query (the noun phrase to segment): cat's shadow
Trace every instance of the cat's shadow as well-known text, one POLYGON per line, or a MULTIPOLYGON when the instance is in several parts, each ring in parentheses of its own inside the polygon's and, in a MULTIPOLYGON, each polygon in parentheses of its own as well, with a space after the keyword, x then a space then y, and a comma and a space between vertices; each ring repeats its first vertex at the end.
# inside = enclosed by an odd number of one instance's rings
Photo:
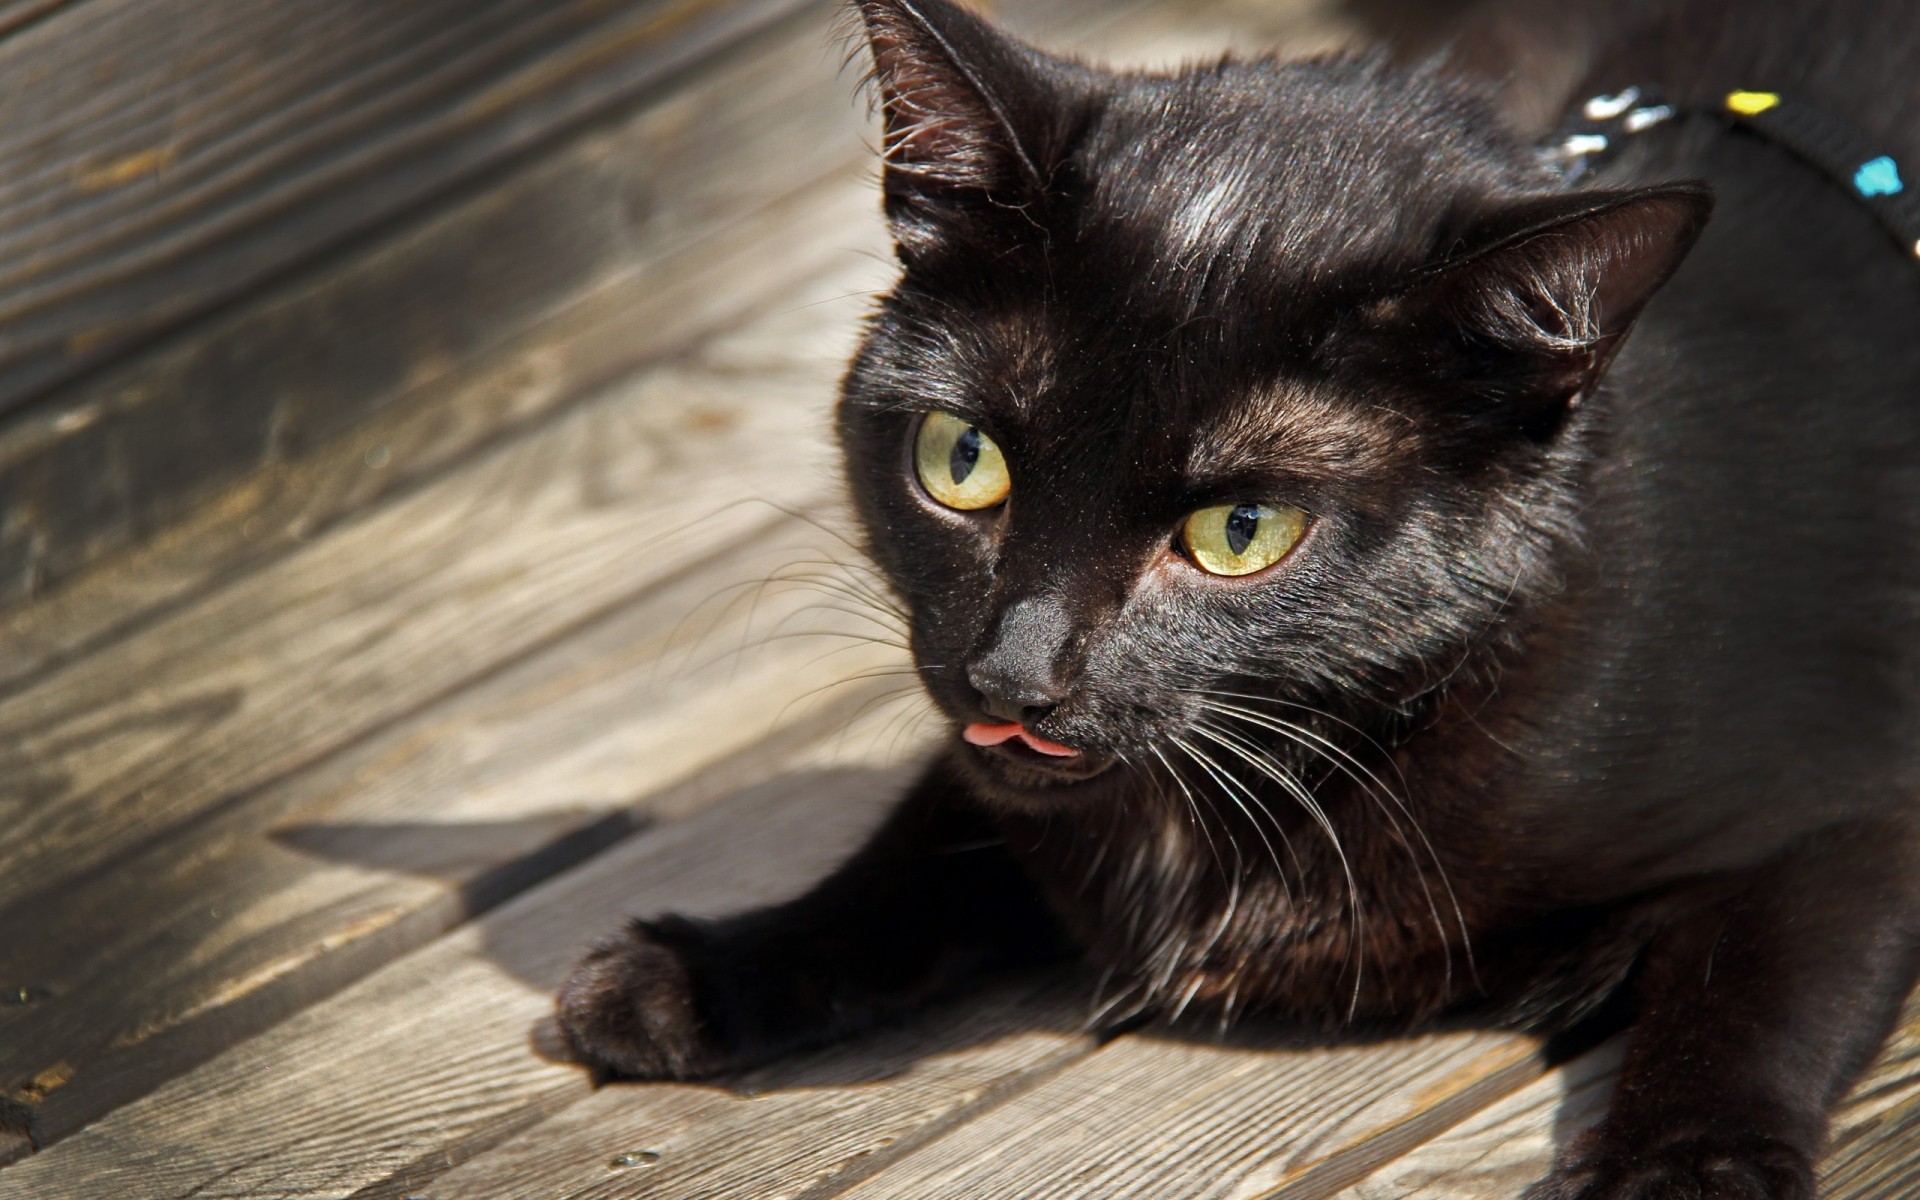
MULTIPOLYGON (((488 915, 497 904, 631 836, 729 837, 743 821, 766 819, 768 795, 831 792, 864 797, 898 786, 900 775, 891 771, 809 771, 778 777, 655 832, 648 830, 643 805, 604 811, 583 820, 579 810, 517 820, 461 823, 375 822, 314 823, 283 827, 274 839, 308 856, 450 883, 464 916, 476 916, 484 956, 533 990, 552 992, 589 940, 615 927, 623 913, 646 906, 585 905, 576 917, 564 892, 555 899, 567 936, 556 938, 544 920, 533 937, 514 914, 488 915)), ((707 1081, 713 1086, 747 1096, 776 1091, 842 1088, 882 1082, 919 1070, 939 1070, 943 1059, 1003 1047, 1007 1066, 1049 1059, 1056 1047, 1121 1035, 1245 1053, 1276 1055, 1393 1040, 1385 1035, 1330 1036, 1250 1019, 1222 1031, 1209 1021, 1140 1022, 1094 1027, 1090 1019, 1100 1006, 1100 978, 1090 969, 1071 967, 1030 973, 942 1002, 912 1017, 842 1042, 795 1053, 759 1067, 707 1081)), ((1561 1146, 1602 1112, 1616 1055, 1606 1049, 1578 1056, 1566 1072, 1568 1090, 1555 1110, 1554 1143, 1561 1146)), ((529 1050, 549 1062, 574 1062, 551 1016, 541 1016, 528 1029, 529 1050)), ((804 817, 794 822, 796 838, 817 836, 804 817)), ((779 869, 780 863, 743 863, 739 869, 779 869)))

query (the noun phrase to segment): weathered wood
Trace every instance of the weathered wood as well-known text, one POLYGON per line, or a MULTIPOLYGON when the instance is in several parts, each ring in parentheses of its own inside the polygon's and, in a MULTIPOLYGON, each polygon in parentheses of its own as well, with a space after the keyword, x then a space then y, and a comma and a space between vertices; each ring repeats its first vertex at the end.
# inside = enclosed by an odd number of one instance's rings
MULTIPOLYGON (((727 1197, 732 1200, 784 1197, 931 1200, 941 1197, 1021 1196, 1180 1197, 1325 1196, 1340 1179, 1349 1179, 1531 1074, 1532 1048, 1510 1040, 1453 1038, 1332 1054, 1243 1044, 1229 1049, 1134 1036, 1072 1061, 1042 1065, 960 1112, 857 1163, 847 1160, 846 1147, 921 1119, 910 1098, 894 1094, 789 1096, 776 1089, 801 1085, 809 1069, 746 1082, 757 1091, 750 1104, 719 1096, 690 1105, 672 1089, 638 1086, 609 1091, 570 1108, 423 1189, 432 1200, 530 1196, 727 1197), (634 1152, 657 1154, 633 1170, 613 1161, 634 1152)), ((1035 1008, 1026 1017, 1072 1029, 1085 1020, 1091 984, 1063 987, 1058 1007, 1035 1008)))
MULTIPOLYGON (((265 584, 241 583, 115 647, 113 658, 79 662, 27 695, 0 701, 0 760, 16 738, 12 797, 0 798, 0 818, 20 812, 0 850, 0 901, 106 859, 145 834, 235 790, 256 786, 354 731, 314 720, 308 710, 275 707, 291 692, 307 697, 307 684, 296 676, 253 689, 249 647, 290 671, 296 652, 311 662, 333 659, 344 644, 381 633, 377 628, 328 619, 341 608, 371 615, 339 577, 339 553, 330 542, 289 559, 298 565, 265 584), (268 595, 269 620, 255 622, 264 591, 291 586, 302 595, 268 595), (144 679, 138 699, 115 696, 129 672, 144 679), (231 738, 236 722, 262 735, 262 741, 231 738), (85 839, 57 836, 86 827, 85 839), (84 805, 61 800, 84 793, 84 805)), ((608 556, 624 554, 653 561, 674 551, 634 536, 644 525, 649 534, 675 517, 647 510, 648 496, 636 495, 626 513, 609 512, 575 486, 580 476, 538 479, 541 471, 498 450, 459 474, 466 484, 437 483, 364 520, 354 534, 389 546, 391 563, 351 553, 361 571, 356 586, 395 591, 389 612, 407 614, 410 629, 437 618, 448 624, 435 635, 405 639, 424 669, 396 672, 391 641, 364 642, 361 653, 330 664, 336 697, 364 729, 451 685, 464 665, 448 648, 487 646, 497 636, 528 646, 621 594, 608 556), (497 515, 511 530, 570 520, 570 534, 547 529, 541 558, 488 562, 483 554, 463 558, 457 571, 422 562, 401 568, 409 543, 456 511, 477 536, 497 515), (490 570, 527 584, 517 595, 532 615, 513 607, 464 609, 490 570), (466 499, 448 499, 462 485, 466 499)), ((779 426, 777 415, 799 416, 800 403, 760 405, 770 423, 707 435, 720 462, 746 455, 754 447, 817 445, 822 423, 810 412, 804 425, 779 426)), ((617 403, 602 400, 543 436, 560 463, 571 455, 619 461, 594 422, 619 419, 617 403)), ((722 481, 739 494, 768 494, 766 459, 722 481)), ((845 343, 821 334, 817 381, 829 379, 845 343)), ((843 288, 854 292, 887 274, 885 265, 857 263, 843 288)), ((636 479, 640 491, 659 485, 653 496, 674 495, 691 476, 636 479)), ((848 241, 872 243, 878 233, 869 222, 848 241)), ((774 390, 730 379, 736 394, 774 390)), ((637 459, 618 469, 646 475, 637 459)), ((676 519, 698 515, 688 503, 676 519)), ((701 430, 676 432, 698 442, 701 430)), ((844 340, 846 321, 830 327, 844 340)))
MULTIPOLYGON (((550 990, 586 940, 605 929, 620 911, 728 909, 775 899, 814 878, 866 829, 900 784, 897 775, 831 773, 778 781, 740 799, 643 835, 322 1002, 0 1175, 0 1197, 88 1196, 233 1198, 397 1195, 589 1092, 583 1072, 542 1056, 550 1041, 550 990)), ((983 1047, 987 1065, 964 1054, 929 1069, 952 1084, 910 1077, 964 1105, 990 1075, 996 1078, 1048 1063, 1073 1036, 1043 1031, 983 1047)))
MULTIPOLYGON (((1376 1172, 1373 1176, 1340 1193, 1336 1200, 1393 1200, 1414 1195, 1435 1200, 1510 1200, 1549 1170, 1557 1148, 1604 1116, 1622 1049, 1617 1042, 1553 1072, 1376 1172)), ((1906 1200, 1920 1174, 1920 1143, 1912 1135, 1920 1109, 1920 1003, 1910 1002, 1902 1025, 1865 1078, 1835 1115, 1833 1149, 1821 1167, 1822 1200, 1906 1200)))
POLYGON ((1821 1195, 1828 1200, 1907 1200, 1920 1192, 1920 997, 1910 998, 1902 1025, 1840 1112, 1829 1151, 1820 1168, 1821 1195))
POLYGON ((7 0, 0 4, 0 37, 9 36, 38 20, 42 19, 61 8, 78 0, 7 0))
POLYGON ((1332 1049, 1291 1047, 1251 1037, 1228 1046, 1136 1035, 1122 1039, 844 1194, 850 1200, 1035 1195, 1054 1197, 1284 1197, 1293 1200, 1324 1196, 1539 1074, 1537 1054, 1526 1040, 1489 1035, 1448 1036, 1332 1049))
POLYGON ((140 850, 115 868, 58 891, 57 905, 28 901, 0 911, 0 993, 34 1000, 0 1008, 0 1111, 0 1123, 24 1127, 41 1147, 655 819, 679 816, 727 789, 759 780, 813 743, 845 736, 851 717, 902 694, 909 677, 857 678, 897 662, 899 651, 846 639, 877 632, 868 619, 813 609, 814 592, 751 587, 770 573, 823 552, 820 531, 794 518, 766 531, 768 545, 673 582, 569 640, 369 739, 352 750, 140 850))
MULTIPOLYGON (((254 476, 165 530, 147 545, 106 562, 51 598, 0 615, 7 653, 0 665, 0 694, 20 690, 37 676, 104 646, 322 535, 342 517, 398 495, 553 410, 592 395, 623 375, 738 327, 769 306, 791 305, 809 282, 847 265, 849 245, 874 246, 868 189, 850 173, 779 203, 721 237, 704 240, 684 255, 664 257, 645 277, 597 292, 503 348, 429 383, 358 432, 254 476)), ((211 365, 197 361, 175 363, 181 373, 164 386, 197 387, 211 365)), ((236 320, 235 337, 275 341, 257 324, 236 320)), ((270 354, 272 369, 259 383, 288 366, 270 354)), ((374 271, 366 282, 371 289, 384 277, 374 271)))
MULTIPOLYGON (((161 830, 280 777, 629 601, 652 582, 764 527, 776 512, 753 498, 802 507, 834 490, 822 416, 833 373, 753 344, 767 338, 832 361, 845 351, 849 320, 826 303, 806 305, 716 343, 707 357, 645 373, 521 443, 509 444, 130 638, 0 702, 0 823, 0 903, 9 903, 105 863, 161 830)), ((847 273, 820 282, 821 294, 853 305, 878 264, 855 259, 847 273)))
POLYGON ((794 9, 796 0, 656 0, 613 4, 532 0, 419 0, 401 7, 295 0, 270 5, 196 0, 92 0, 62 10, 0 42, 0 75, 10 82, 0 108, 0 316, 0 409, 36 391, 416 204, 700 57, 714 46, 794 9))
POLYGON ((1011 985, 945 1004, 906 1025, 815 1054, 803 1055, 730 1080, 726 1089, 624 1084, 604 1088, 440 1178, 415 1182, 425 1200, 492 1200, 521 1196, 679 1200, 708 1196, 739 1200, 830 1196, 873 1165, 913 1151, 1090 1052, 1093 1044, 1077 1023, 1084 984, 1068 983, 1035 991, 1011 985))
POLYGON ((1619 1058, 1619 1046, 1611 1045, 1553 1071, 1339 1193, 1337 1200, 1393 1200, 1412 1195, 1480 1200, 1513 1200, 1550 1167, 1556 1145, 1595 1122, 1604 1111, 1619 1058))
MULTIPOLYGON (((845 84, 836 84, 821 36, 831 4, 768 0, 796 14, 721 54, 709 69, 608 126, 569 138, 477 195, 429 211, 150 351, 71 386, 0 429, 0 505, 15 515, 0 528, 0 604, 58 583, 104 551, 156 531, 246 470, 268 472, 224 505, 236 527, 257 514, 256 554, 293 518, 258 496, 311 493, 297 514, 311 527, 353 502, 424 473, 488 435, 545 412, 607 377, 604 351, 576 369, 551 334, 534 347, 506 348, 616 281, 645 273, 673 293, 705 251, 705 238, 857 155, 861 117, 845 84), (325 488, 299 469, 321 444, 404 398, 414 409, 445 409, 436 420, 372 435, 327 477, 347 479, 325 488), (389 447, 383 470, 366 470, 358 458, 381 444, 389 447), (170 461, 191 469, 158 471, 170 461)), ((731 305, 756 299, 750 271, 737 286, 708 279, 691 292, 711 298, 668 308, 642 289, 627 296, 627 367, 674 345, 731 305)))
MULTIPOLYGON (((866 115, 828 37, 834 0, 776 0, 794 11, 719 55, 684 84, 605 125, 574 137, 475 196, 379 234, 155 348, 73 384, 0 431, 0 531, 0 607, 66 582, 99 555, 166 529, 196 502, 215 495, 236 530, 256 515, 252 554, 271 548, 295 514, 307 529, 448 459, 489 435, 529 420, 685 337, 692 317, 711 319, 742 293, 726 281, 685 290, 676 305, 660 301, 706 238, 831 170, 868 164, 866 115), (318 444, 398 403, 444 415, 368 434, 317 481, 303 466, 318 444), (366 471, 358 457, 385 446, 384 470, 366 471), (191 472, 156 469, 168 463, 191 463, 191 472)), ((1141 1, 1030 0, 1011 15, 1021 29, 1095 28, 1141 1)), ((874 198, 865 192, 847 228, 871 227, 874 198)), ((778 261, 797 249, 789 240, 762 249, 778 261)), ((165 592, 174 570, 141 593, 165 592)), ((749 258, 743 277, 766 273, 749 258)))

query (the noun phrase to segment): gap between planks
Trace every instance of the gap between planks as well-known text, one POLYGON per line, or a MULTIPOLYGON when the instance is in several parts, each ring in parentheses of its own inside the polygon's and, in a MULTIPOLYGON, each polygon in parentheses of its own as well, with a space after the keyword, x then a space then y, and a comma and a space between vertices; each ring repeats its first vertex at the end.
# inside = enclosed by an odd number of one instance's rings
MULTIPOLYGON (((245 671, 307 671, 293 686, 311 719, 327 719, 328 707, 342 708, 355 722, 353 735, 234 796, 213 795, 161 838, 131 839, 120 857, 48 886, 56 911, 72 913, 72 927, 45 921, 43 900, 26 895, 0 912, 0 930, 22 929, 17 962, 0 963, 0 976, 33 970, 110 989, 105 1010, 89 1010, 106 1028, 68 1030, 66 1038, 33 1038, 34 1058, 0 1052, 0 1085, 35 1092, 24 1101, 42 1137, 56 1137, 137 1087, 150 1086, 158 1066, 129 1076, 112 1070, 106 1096, 69 1083, 54 1093, 34 1083, 58 1058, 47 1058, 88 1036, 123 1044, 134 1011, 162 1014, 131 1021, 131 1029, 187 1025, 179 1010, 195 1015, 229 982, 181 970, 165 956, 170 942, 196 949, 208 935, 231 936, 222 923, 200 920, 198 906, 291 887, 292 877, 260 866, 227 880, 234 839, 250 845, 297 804, 370 807, 366 798, 392 792, 402 813, 477 809, 472 799, 446 793, 477 782, 473 763, 458 761, 453 779, 427 777, 424 792, 394 791, 406 781, 423 744, 472 735, 450 713, 478 710, 485 715, 490 741, 510 745, 544 737, 580 756, 579 744, 606 744, 630 730, 632 715, 649 711, 662 681, 648 660, 695 652, 671 632, 713 592, 735 589, 738 601, 759 597, 759 584, 788 564, 822 554, 812 517, 752 506, 744 518, 704 522, 699 558, 639 555, 632 579, 614 574, 600 582, 611 598, 579 612, 594 592, 568 593, 577 608, 539 640, 502 648, 483 638, 476 644, 490 653, 467 669, 458 664, 438 689, 381 721, 369 720, 359 691, 335 687, 326 677, 341 670, 337 657, 290 657, 284 648, 244 657, 245 671), (147 912, 158 928, 142 925, 108 940, 83 936, 90 921, 111 920, 115 910, 147 912), (114 969, 128 968, 153 980, 152 994, 128 996, 111 992, 114 969), (628 712, 602 694, 613 683, 632 697, 628 712), (155 912, 142 906, 142 887, 153 901, 169 895, 171 907, 155 912), (573 675, 541 680, 554 661, 572 665, 573 675), (193 893, 226 879, 227 892, 193 893), (566 701, 570 689, 584 693, 583 700, 566 701)), ((510 580, 547 567, 552 542, 565 538, 565 524, 534 522, 504 544, 496 507, 475 501, 499 483, 498 469, 444 481, 452 496, 423 496, 424 523, 434 540, 393 545, 382 525, 345 527, 309 548, 321 566, 294 561, 250 577, 220 612, 182 614, 193 638, 164 637, 158 649, 176 677, 193 687, 223 664, 235 628, 262 628, 261 643, 276 644, 276 631, 290 627, 279 610, 288 586, 277 575, 287 569, 333 582, 345 571, 378 577, 364 565, 456 552, 483 536, 510 580)), ((713 350, 716 387, 687 404, 687 366, 673 371, 646 404, 705 429, 719 397, 797 411, 780 415, 777 438, 753 437, 751 453, 729 440, 721 443, 735 468, 788 470, 804 440, 791 429, 814 423, 787 387, 770 387, 764 371, 793 371, 790 342, 812 342, 828 310, 802 307, 741 330, 713 350)), ((632 498, 604 490, 619 473, 603 464, 587 473, 602 484, 601 494, 580 486, 571 466, 553 475, 552 484, 569 502, 559 513, 598 530, 584 544, 597 560, 655 545, 649 521, 659 521, 662 494, 691 484, 725 487, 739 475, 713 469, 698 437, 676 452, 651 420, 622 424, 623 438, 598 437, 594 448, 603 454, 622 445, 641 450, 624 471, 646 481, 632 498), (662 470, 662 458, 680 461, 678 471, 662 470)), ((839 671, 809 673, 804 659, 817 653, 803 642, 778 642, 753 656, 707 666, 716 698, 733 693, 726 669, 737 669, 754 691, 719 708, 689 704, 657 715, 664 730, 699 719, 726 723, 717 737, 684 724, 665 764, 711 746, 717 753, 763 717, 770 727, 781 710, 813 684, 837 679, 839 671)), ((570 779, 602 790, 652 786, 664 764, 635 753, 601 750, 581 768, 562 760, 556 778, 530 777, 535 785, 488 810, 491 816, 558 818, 533 800, 570 779)), ((551 588, 533 592, 452 590, 449 600, 455 649, 466 641, 469 622, 501 626, 534 607, 551 620, 551 588), (479 622, 484 606, 504 607, 504 614, 479 622)), ((418 619, 413 596, 378 587, 347 613, 360 625, 376 627, 418 619)), ((537 469, 572 462, 583 438, 562 428, 515 448, 537 469)), ((272 943, 229 949, 217 969, 242 980, 282 970, 272 943)), ((730 603, 692 621, 696 626, 710 617, 724 637, 753 637, 754 605, 729 617, 730 603)), ((790 600, 761 606, 759 633, 771 636, 799 614, 790 600)), ((838 639, 858 630, 821 613, 789 632, 838 639)), ((354 911, 390 925, 400 919, 389 904, 362 901, 354 911)), ((229 739, 260 739, 259 731, 238 718, 219 733, 229 739)), ((297 995, 304 973, 273 977, 281 996, 297 995)), ((723 495, 708 495, 691 510, 705 514, 724 507, 723 495)), ((355 652, 378 657, 393 651, 377 637, 355 652)), ((231 1014, 214 1011, 199 1026, 223 1029, 231 1014)), ((261 851, 287 872, 286 846, 261 851)), ((319 978, 344 969, 330 960, 312 967, 319 978)), ((189 1040, 188 1054, 203 1056, 219 1047, 189 1040)), ((381 924, 391 952, 407 942, 381 924)), ((281 1008, 256 996, 262 1017, 281 1008)), ((509 454, 504 473, 510 477, 522 469, 509 454)), ((159 1053, 158 1060, 175 1067, 185 1060, 159 1053)), ((306 898, 327 912, 324 893, 306 898)), ((107 657, 96 662, 107 671, 119 664, 107 657)), ((108 1063, 121 1062, 118 1049, 106 1053, 108 1063)), ((501 757, 490 744, 484 762, 501 757)), ((803 470, 795 485, 811 487, 803 470)), ((591 467, 593 452, 577 456, 591 467)))
POLYGON ((396 731, 368 752, 297 782, 263 811, 151 849, 117 878, 66 895, 53 915, 20 911, 0 917, 0 929, 24 975, 9 976, 47 995, 38 1004, 0 1015, 0 1106, 43 1147, 188 1068, 555 874, 569 869, 655 821, 679 819, 725 791, 759 780, 803 750, 845 735, 850 719, 892 695, 890 688, 857 685, 828 705, 807 705, 803 655, 789 654, 708 695, 675 687, 660 700, 667 713, 647 713, 645 693, 660 691, 647 670, 627 670, 639 718, 609 714, 609 697, 592 697, 603 732, 597 745, 507 743, 477 764, 462 761, 429 775, 405 747, 427 736, 464 750, 455 714, 396 731), (627 794, 587 801, 617 771, 627 794), (141 922, 115 924, 112 913, 142 912, 141 922), (385 759, 390 779, 367 778, 385 759))
POLYGON ((88 405, 111 408, 113 396, 238 391, 275 396, 277 428, 299 423, 289 410, 391 409, 348 437, 327 439, 236 484, 146 546, 121 554, 8 618, 12 654, 0 666, 0 693, 119 637, 248 570, 294 550, 339 518, 419 486, 511 431, 522 431, 619 377, 747 318, 801 279, 828 269, 822 253, 836 246, 829 231, 871 228, 870 207, 828 182, 849 154, 794 160, 780 184, 742 175, 734 156, 698 153, 687 109, 699 109, 702 133, 747 153, 768 150, 756 136, 786 134, 802 148, 825 139, 824 124, 851 142, 858 136, 845 96, 829 108, 818 95, 819 55, 786 39, 723 62, 709 77, 647 105, 617 127, 563 146, 547 161, 325 275, 214 324, 191 340, 100 380, 88 405), (637 229, 630 215, 633 163, 650 163, 680 183, 650 203, 637 229), (439 313, 447 327, 426 344, 389 309, 402 304, 439 313), (449 298, 443 280, 480 245, 490 246, 487 269, 449 298), (313 362, 316 325, 352 351, 313 362))
MULTIPOLYGON (((866 831, 902 785, 898 772, 830 770, 823 764, 636 837, 286 1020, 0 1175, 0 1196, 234 1196, 335 1196, 375 1186, 444 1152, 473 1148, 504 1134, 532 1108, 558 1108, 589 1093, 579 1069, 541 1058, 552 988, 585 941, 604 933, 620 910, 730 910, 790 895, 817 877, 866 831)), ((901 1033, 913 1053, 885 1064, 882 1075, 905 1071, 942 1111, 978 1086, 1051 1052, 1069 1035, 1040 1029, 982 1049, 987 1059, 968 1058, 963 1048, 924 1059, 925 1037, 901 1033)), ((813 1061, 866 1080, 876 1069, 860 1049, 843 1048, 813 1061)), ((880 1136, 874 1129, 847 1129, 848 1137, 880 1136)))
MULTIPOLYGON (((1338 1194, 1337 1200, 1395 1200, 1416 1194, 1426 1200, 1512 1200, 1550 1169, 1556 1149, 1600 1119, 1610 1096, 1623 1045, 1617 1040, 1550 1073, 1338 1194)), ((1920 995, 1909 999, 1901 1024, 1858 1085, 1835 1112, 1833 1145, 1819 1169, 1821 1200, 1910 1200, 1920 1167, 1920 1023, 1920 995)))
MULTIPOLYGON (((528 440, 511 443, 392 505, 382 506, 278 563, 7 700, 0 700, 0 756, 16 786, 0 848, 0 899, 9 902, 60 884, 236 795, 250 792, 347 741, 633 600, 635 586, 756 533, 778 509, 817 506, 834 488, 821 417, 832 384, 821 353, 836 357, 849 331, 830 305, 782 312, 691 357, 621 384, 528 440), (734 501, 757 496, 772 501, 772 510, 734 501), (136 694, 121 686, 129 675, 144 681, 136 694)), ((862 289, 847 274, 814 281, 829 296, 862 289)), ((873 264, 855 262, 854 278, 865 279, 873 264)))

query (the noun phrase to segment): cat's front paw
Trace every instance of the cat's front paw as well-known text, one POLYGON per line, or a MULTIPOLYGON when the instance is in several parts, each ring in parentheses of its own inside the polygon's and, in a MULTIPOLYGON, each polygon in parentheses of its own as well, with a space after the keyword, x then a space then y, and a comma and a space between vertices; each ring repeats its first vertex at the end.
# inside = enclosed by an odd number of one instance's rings
POLYGON ((1550 1175, 1527 1192, 1526 1200, 1813 1200, 1813 1164, 1809 1155, 1783 1140, 1756 1135, 1700 1133, 1672 1137, 1650 1146, 1630 1148, 1608 1144, 1604 1138, 1590 1138, 1550 1175))
POLYGON ((680 923, 669 920, 658 923, 635 921, 623 932, 597 944, 574 970, 557 995, 558 1023, 579 1061, 614 1075, 640 1079, 687 1079, 709 1074, 723 1066, 708 1041, 698 1007, 693 973, 671 933, 680 923))

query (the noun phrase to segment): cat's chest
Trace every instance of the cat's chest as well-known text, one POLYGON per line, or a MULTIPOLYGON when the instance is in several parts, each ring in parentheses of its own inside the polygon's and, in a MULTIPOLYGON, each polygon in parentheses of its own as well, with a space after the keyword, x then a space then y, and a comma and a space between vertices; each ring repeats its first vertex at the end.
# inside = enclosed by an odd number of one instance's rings
POLYGON ((1152 823, 1141 821, 1063 836, 1057 824, 1022 854, 1053 906, 1094 963, 1155 1006, 1254 1012, 1327 1025, 1386 1016, 1396 1020, 1438 1012, 1455 1002, 1470 973, 1463 934, 1467 919, 1440 859, 1416 839, 1372 829, 1289 828, 1281 823, 1204 826, 1173 814, 1152 823))

